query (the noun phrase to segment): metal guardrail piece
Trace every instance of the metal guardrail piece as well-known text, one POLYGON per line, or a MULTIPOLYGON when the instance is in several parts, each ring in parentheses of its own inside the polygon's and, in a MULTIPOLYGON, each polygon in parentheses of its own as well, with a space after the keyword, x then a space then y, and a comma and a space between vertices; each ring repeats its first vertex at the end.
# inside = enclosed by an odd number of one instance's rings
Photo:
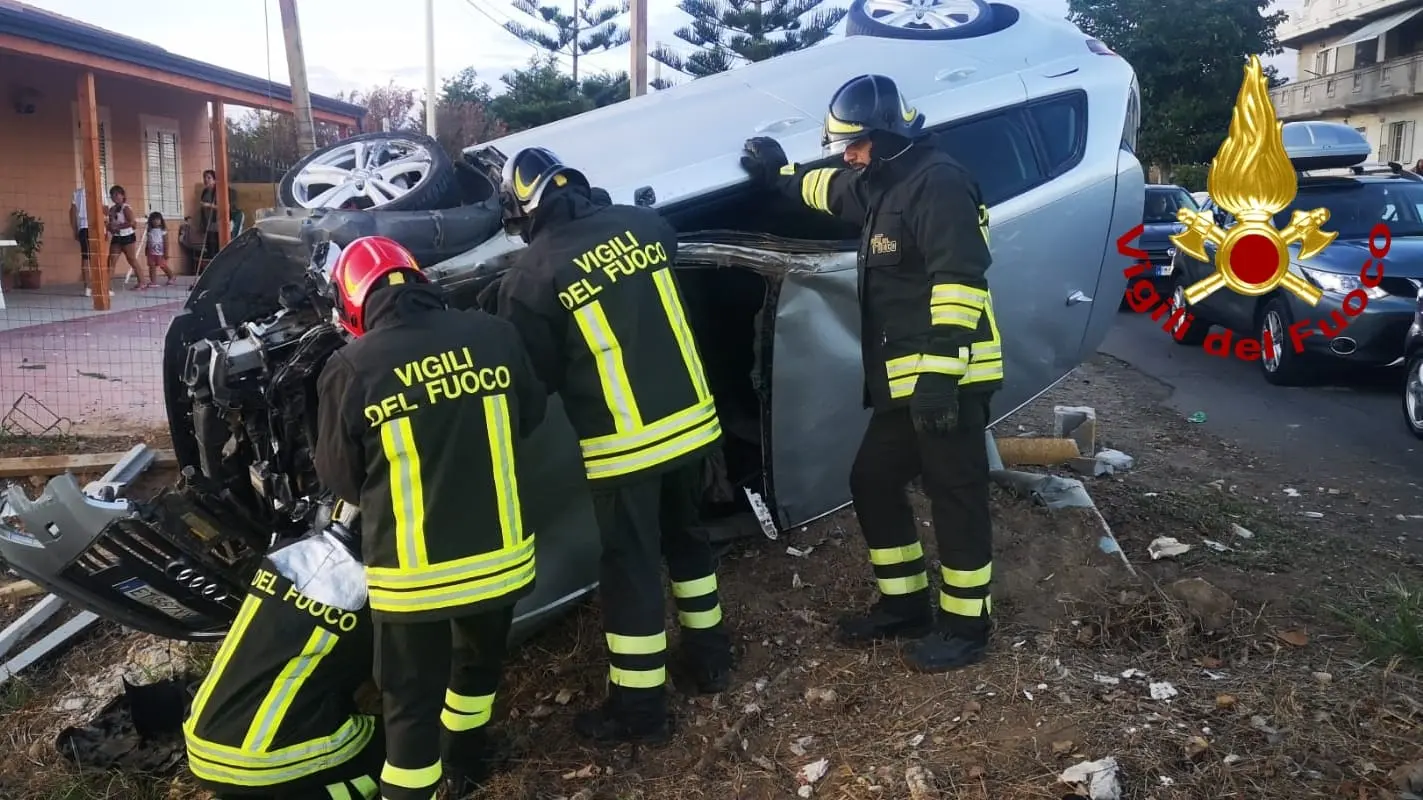
POLYGON ((98 615, 89 611, 83 611, 8 661, 0 665, 0 686, 4 685, 8 680, 19 672, 57 649, 98 620, 98 615))
POLYGON ((99 479, 91 482, 84 487, 83 493, 100 501, 112 502, 121 498, 125 489, 151 466, 156 458, 157 453, 145 444, 138 444, 131 449, 99 479))
POLYGON ((5 656, 31 633, 55 615, 65 604, 64 599, 51 593, 0 633, 0 658, 5 656))

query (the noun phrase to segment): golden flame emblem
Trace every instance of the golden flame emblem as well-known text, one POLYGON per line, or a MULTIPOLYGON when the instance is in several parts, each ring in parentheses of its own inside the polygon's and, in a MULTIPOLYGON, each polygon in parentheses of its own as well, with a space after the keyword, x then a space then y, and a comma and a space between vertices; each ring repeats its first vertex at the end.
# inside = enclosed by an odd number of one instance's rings
POLYGON ((1296 210, 1286 228, 1277 231, 1270 218, 1290 204, 1297 192, 1296 172, 1284 148, 1281 123, 1277 120, 1268 92, 1268 84, 1259 58, 1251 55, 1232 115, 1228 134, 1212 162, 1208 177, 1208 194, 1217 205, 1234 215, 1238 222, 1228 230, 1221 229, 1207 212, 1180 209, 1178 219, 1188 229, 1169 238, 1181 251, 1202 262, 1210 262, 1204 246, 1208 242, 1216 246, 1215 273, 1185 289, 1186 302, 1196 304, 1224 286, 1245 296, 1261 296, 1281 286, 1312 306, 1318 303, 1322 291, 1290 271, 1289 245, 1300 244, 1300 261, 1318 254, 1334 240, 1336 234, 1319 229, 1329 218, 1328 209, 1296 210))

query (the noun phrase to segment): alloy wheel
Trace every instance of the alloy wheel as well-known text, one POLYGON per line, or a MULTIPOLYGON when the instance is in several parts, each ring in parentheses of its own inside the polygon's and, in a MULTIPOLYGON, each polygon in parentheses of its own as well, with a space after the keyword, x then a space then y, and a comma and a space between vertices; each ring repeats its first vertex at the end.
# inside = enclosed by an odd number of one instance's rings
POLYGON ((425 145, 406 139, 393 137, 380 140, 356 140, 340 143, 303 166, 293 181, 292 193, 299 206, 306 208, 338 208, 353 200, 363 209, 380 208, 407 194, 430 175, 434 159, 425 145))
POLYGON ((1404 400, 1410 426, 1416 431, 1423 432, 1423 357, 1413 361, 1407 377, 1404 400))
POLYGON ((966 25, 978 19, 981 14, 981 6, 969 0, 867 0, 864 6, 864 13, 876 23, 891 27, 915 30, 949 30, 966 25))
POLYGON ((1262 327, 1262 343, 1267 338, 1264 334, 1268 334, 1269 348, 1262 347, 1262 363, 1266 371, 1273 373, 1278 371, 1284 358, 1284 345, 1285 327, 1277 311, 1271 310, 1264 315, 1264 323, 1262 327))

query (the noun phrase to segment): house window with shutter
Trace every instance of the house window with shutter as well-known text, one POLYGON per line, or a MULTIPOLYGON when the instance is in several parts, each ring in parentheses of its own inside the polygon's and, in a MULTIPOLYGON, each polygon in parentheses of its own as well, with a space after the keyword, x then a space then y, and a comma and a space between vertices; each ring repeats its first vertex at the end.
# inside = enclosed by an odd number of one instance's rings
MULTIPOLYGON (((98 107, 98 133, 100 184, 103 204, 108 204, 108 190, 113 184, 111 180, 111 125, 108 107, 98 107)), ((85 157, 85 147, 77 104, 71 104, 73 109, 75 157, 75 189, 83 185, 83 168, 85 157)))
POLYGON ((144 116, 142 120, 143 134, 144 201, 147 213, 160 212, 168 221, 180 221, 183 214, 183 193, 178 126, 176 121, 144 116))
POLYGON ((1404 163, 1412 161, 1414 121, 1401 121, 1392 123, 1388 126, 1386 140, 1380 148, 1380 160, 1404 163))

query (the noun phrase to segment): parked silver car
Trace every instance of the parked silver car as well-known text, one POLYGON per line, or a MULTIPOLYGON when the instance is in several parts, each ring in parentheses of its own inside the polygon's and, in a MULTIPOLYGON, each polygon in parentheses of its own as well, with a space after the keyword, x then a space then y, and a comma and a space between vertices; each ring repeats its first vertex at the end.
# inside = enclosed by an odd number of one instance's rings
MULTIPOLYGON (((994 292, 1003 333, 1007 380, 993 407, 1000 419, 1050 387, 1096 350, 1112 322, 1126 281, 1114 241, 1142 220, 1144 179, 1134 151, 1141 102, 1131 66, 1068 23, 1002 3, 856 0, 849 36, 473 147, 453 165, 428 138, 410 133, 366 133, 315 154, 294 167, 281 186, 283 203, 217 256, 170 329, 164 356, 170 424, 185 477, 180 487, 153 502, 107 502, 86 497, 70 477, 59 477, 35 501, 11 488, 0 556, 24 576, 128 626, 182 639, 219 637, 229 623, 255 559, 278 536, 299 535, 330 511, 311 467, 315 374, 343 339, 327 321, 318 271, 306 268, 314 246, 380 232, 407 244, 459 307, 467 307, 523 244, 502 234, 490 170, 523 146, 547 146, 619 201, 657 206, 682 234, 677 267, 726 432, 723 462, 714 469, 705 511, 714 536, 724 538, 804 524, 848 502, 848 468, 868 414, 862 407, 854 228, 815 212, 754 196, 738 163, 742 142, 753 135, 775 135, 794 161, 820 161, 821 122, 832 90, 857 73, 887 73, 927 119, 927 134, 975 173, 991 212, 994 292)), ((538 590, 520 605, 518 634, 595 586, 598 542, 573 432, 556 404, 533 442, 540 474, 527 482, 539 550, 538 590)))

